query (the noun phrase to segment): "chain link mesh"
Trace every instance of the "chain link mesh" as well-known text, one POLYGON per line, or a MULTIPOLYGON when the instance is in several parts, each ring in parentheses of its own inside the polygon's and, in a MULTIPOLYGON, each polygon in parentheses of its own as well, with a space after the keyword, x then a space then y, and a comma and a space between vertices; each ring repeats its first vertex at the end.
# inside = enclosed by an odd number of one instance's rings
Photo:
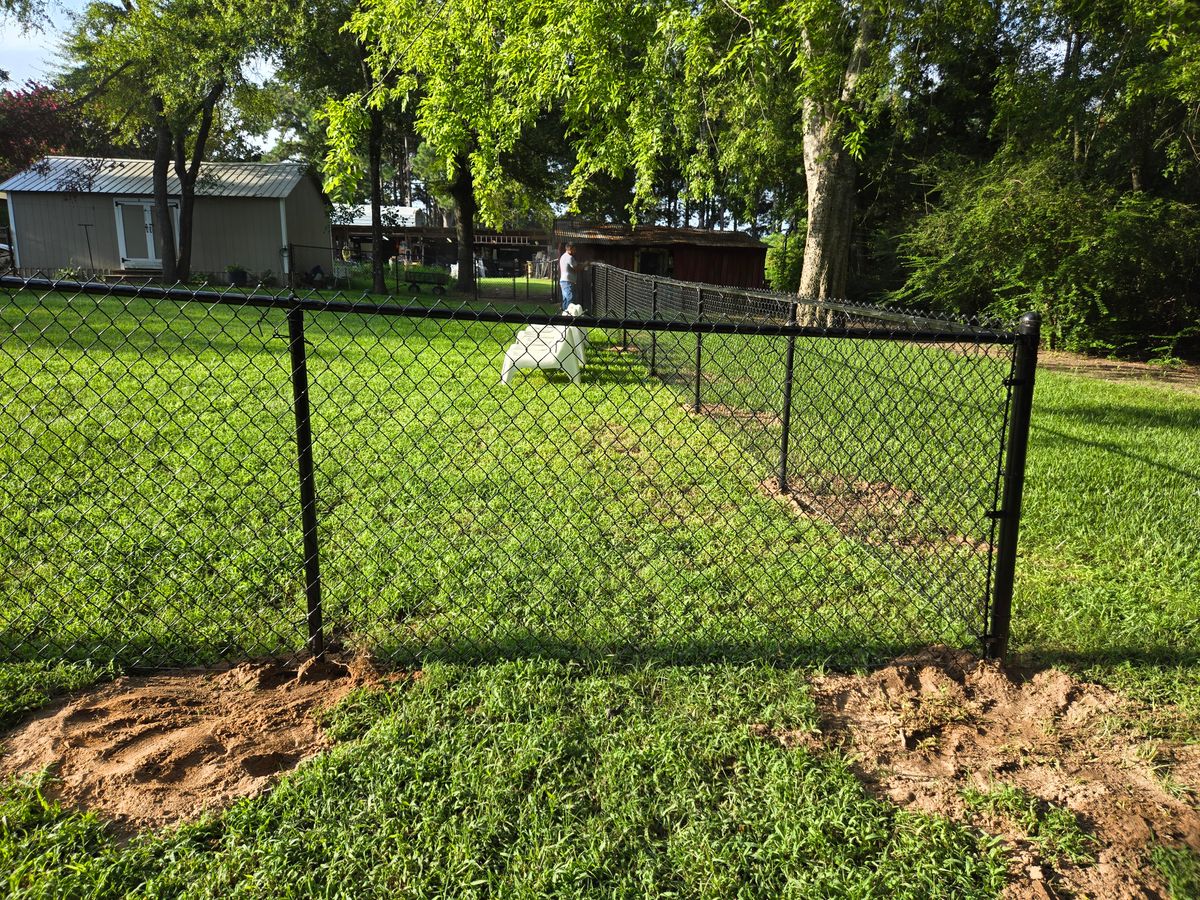
POLYGON ((365 650, 403 664, 433 657, 485 659, 519 655, 669 659, 878 657, 932 641, 977 648, 987 632, 1015 337, 992 323, 954 322, 848 304, 804 304, 795 298, 676 282, 595 265, 581 292, 592 308, 580 321, 477 303, 403 306, 335 294, 279 295, 4 279, 0 299, 0 659, 90 658, 152 668, 301 652, 309 636, 300 493, 288 313, 302 311, 315 482, 325 646, 365 650), (562 371, 522 370, 502 384, 500 362, 523 334, 560 335, 569 323, 580 325, 586 362, 579 384, 562 371))

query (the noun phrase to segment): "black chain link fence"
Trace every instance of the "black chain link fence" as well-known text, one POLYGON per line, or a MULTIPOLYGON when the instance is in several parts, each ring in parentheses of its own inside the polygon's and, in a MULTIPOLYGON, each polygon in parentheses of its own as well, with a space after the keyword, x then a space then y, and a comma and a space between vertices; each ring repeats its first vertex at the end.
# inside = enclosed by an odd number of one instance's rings
POLYGON ((404 306, 324 294, 214 292, 0 278, 0 660, 87 658, 152 668, 332 649, 362 649, 403 664, 431 657, 486 659, 518 655, 696 660, 719 658, 879 658, 931 641, 1004 653, 1036 341, 1035 321, 1015 330, 656 279, 596 265, 580 288, 590 310, 580 319, 475 304, 404 306))

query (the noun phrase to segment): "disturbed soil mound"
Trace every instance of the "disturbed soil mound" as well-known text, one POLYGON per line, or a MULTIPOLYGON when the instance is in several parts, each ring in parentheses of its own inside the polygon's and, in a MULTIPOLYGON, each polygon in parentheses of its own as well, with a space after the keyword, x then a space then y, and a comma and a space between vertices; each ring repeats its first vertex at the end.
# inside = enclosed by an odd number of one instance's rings
POLYGON ((1020 681, 967 653, 936 648, 864 676, 835 676, 816 679, 814 689, 821 718, 821 735, 785 733, 763 734, 787 745, 838 747, 850 753, 861 776, 880 794, 901 805, 970 822, 1002 837, 1010 847, 1013 879, 1006 897, 1063 897, 1146 898, 1167 896, 1146 858, 1153 845, 1186 846, 1200 853, 1200 815, 1195 804, 1200 788, 1200 746, 1170 746, 1127 734, 1115 722, 1124 701, 1104 688, 1079 682, 1057 670, 1044 671, 1020 681), (1069 809, 1087 840, 1089 862, 1047 857, 1043 847, 1012 817, 967 802, 963 791, 994 792, 1012 787, 1039 803, 1069 809))
POLYGON ((187 820, 268 788, 276 777, 324 748, 327 743, 314 717, 320 710, 334 704, 353 689, 376 681, 377 675, 367 662, 308 661, 297 669, 275 664, 244 664, 222 671, 171 673, 142 677, 124 677, 53 706, 0 738, 0 775, 35 773, 49 766, 54 778, 49 793, 67 806, 98 811, 122 833, 187 820))

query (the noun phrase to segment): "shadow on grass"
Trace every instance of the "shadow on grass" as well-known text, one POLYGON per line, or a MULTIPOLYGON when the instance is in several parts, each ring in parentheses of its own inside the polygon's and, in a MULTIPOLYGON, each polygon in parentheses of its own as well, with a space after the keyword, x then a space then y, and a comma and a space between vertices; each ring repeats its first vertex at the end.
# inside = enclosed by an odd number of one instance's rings
MULTIPOLYGON (((1057 441, 1065 442, 1073 445, 1100 450, 1140 464, 1196 481, 1200 481, 1200 472, 1191 471, 1133 452, 1118 444, 1112 442, 1091 440, 1075 436, 1049 427, 1035 419, 1031 426, 1032 440, 1052 446, 1057 441), (1038 437, 1042 434, 1048 434, 1052 436, 1050 441, 1041 441, 1038 437)), ((1194 427, 1200 430, 1200 417, 1194 427)), ((1155 427, 1149 424, 1145 427, 1155 427)))
POLYGON ((1090 428, 1155 429, 1174 429, 1187 430, 1200 428, 1200 405, 1194 411, 1175 407, 1166 407, 1156 404, 1123 402, 1119 405, 1106 405, 1095 403, 1077 403, 1055 406, 1046 411, 1053 415, 1073 420, 1090 428))
POLYGON ((1179 647, 1111 647, 1084 651, 1058 650, 1040 650, 1036 648, 1021 648, 1011 653, 1011 663, 1017 669, 1037 671, 1048 668, 1069 668, 1080 669, 1121 665, 1130 665, 1150 669, 1170 670, 1200 666, 1200 649, 1179 647))

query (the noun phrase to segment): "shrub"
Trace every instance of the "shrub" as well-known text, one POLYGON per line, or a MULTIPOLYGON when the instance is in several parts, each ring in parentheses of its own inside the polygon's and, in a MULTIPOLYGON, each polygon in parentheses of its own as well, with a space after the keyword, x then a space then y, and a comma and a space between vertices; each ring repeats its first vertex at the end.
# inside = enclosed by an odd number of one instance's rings
POLYGON ((962 174, 944 174, 938 182, 943 204, 900 237, 900 257, 908 272, 906 284, 891 296, 902 303, 970 314, 985 313, 1011 319, 1030 308, 1043 314, 1043 332, 1052 348, 1167 356, 1200 352, 1193 326, 1200 312, 1200 256, 1193 251, 1200 243, 1200 210, 1191 205, 1138 193, 1120 194, 1111 188, 1080 182, 1052 161, 1019 164, 996 163, 962 174))
POLYGON ((768 246, 766 257, 766 281, 772 290, 790 293, 795 292, 799 286, 803 261, 806 225, 803 221, 788 234, 779 233, 768 236, 764 241, 768 246))

